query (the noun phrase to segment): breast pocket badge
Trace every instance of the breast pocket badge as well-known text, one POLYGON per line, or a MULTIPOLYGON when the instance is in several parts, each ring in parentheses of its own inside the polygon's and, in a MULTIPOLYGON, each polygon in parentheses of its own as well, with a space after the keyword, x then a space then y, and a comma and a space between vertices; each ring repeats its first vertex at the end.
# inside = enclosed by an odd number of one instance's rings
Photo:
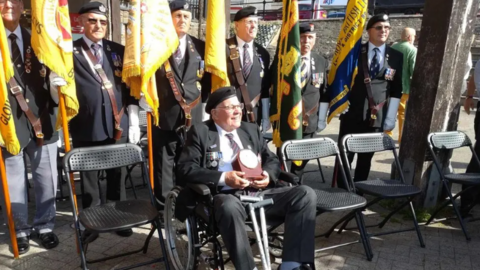
POLYGON ((385 80, 392 81, 393 81, 395 73, 396 73, 396 70, 395 69, 387 68, 385 72, 385 80))
POLYGON ((320 73, 312 73, 312 85, 314 85, 314 87, 319 88, 320 86, 320 73))
POLYGON ((201 91, 202 89, 201 83, 198 81, 196 81, 196 85, 198 90, 201 91))
POLYGON ((197 71, 197 77, 201 79, 202 78, 203 78, 205 68, 204 66, 204 62, 202 59, 199 64, 199 69, 197 71))

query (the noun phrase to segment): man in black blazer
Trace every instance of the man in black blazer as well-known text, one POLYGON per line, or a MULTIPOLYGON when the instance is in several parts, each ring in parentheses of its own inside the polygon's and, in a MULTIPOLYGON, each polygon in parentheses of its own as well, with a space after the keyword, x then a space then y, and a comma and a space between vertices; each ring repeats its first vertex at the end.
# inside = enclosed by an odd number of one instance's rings
POLYGON ((43 247, 50 249, 56 247, 59 241, 53 230, 55 224, 56 208, 55 201, 57 185, 57 145, 58 135, 55 130, 56 116, 54 109, 56 105, 48 92, 47 68, 39 62, 31 47, 31 36, 29 32, 18 24, 24 8, 23 2, 19 0, 0 2, 0 9, 3 21, 14 68, 14 77, 7 83, 9 108, 3 108, 3 114, 10 111, 10 116, 2 115, 14 122, 16 133, 21 149, 20 153, 16 155, 11 154, 3 148, 1 149, 5 162, 8 186, 18 246, 19 253, 23 254, 29 251, 29 242, 31 233, 36 232, 43 247), (27 191, 28 187, 25 180, 26 170, 24 160, 24 154, 29 155, 33 185, 35 192, 36 213, 32 225, 28 224, 28 208, 27 191), (30 114, 30 119, 26 116, 30 114))
MULTIPOLYGON (((164 198, 174 186, 175 180, 175 165, 181 147, 177 128, 186 125, 187 118, 191 118, 191 124, 199 123, 208 118, 203 109, 211 89, 211 78, 204 68, 204 61, 205 43, 198 39, 188 34, 192 17, 189 4, 183 0, 176 0, 169 3, 173 22, 180 42, 176 51, 169 59, 167 64, 174 79, 174 85, 178 90, 177 98, 167 75, 167 65, 163 65, 155 74, 159 101, 159 126, 153 128, 153 146, 154 178, 155 182, 154 191, 160 210, 163 206, 164 198), (185 104, 190 107, 191 112, 184 111, 178 99, 184 99, 185 104)), ((151 110, 141 98, 140 105, 147 110, 151 110)))
POLYGON ((258 23, 257 9, 252 6, 247 6, 237 12, 234 18, 235 26, 235 36, 231 38, 227 39, 227 73, 231 83, 237 90, 237 95, 240 101, 245 104, 243 121, 251 122, 248 116, 249 108, 242 93, 240 84, 242 79, 248 94, 248 98, 253 107, 251 110, 254 115, 254 121, 260 125, 265 133, 271 126, 269 118, 269 91, 271 84, 271 75, 269 71, 270 57, 268 51, 259 44, 254 41, 258 31, 258 23), (235 61, 240 61, 241 72, 236 74, 234 66, 235 61), (243 76, 243 78, 239 81, 237 76, 243 76))
POLYGON ((244 226, 247 215, 243 206, 236 195, 246 192, 245 187, 250 189, 248 194, 256 196, 260 195, 266 198, 273 198, 274 204, 265 208, 267 221, 271 219, 282 219, 285 223, 285 232, 282 269, 307 269, 302 264, 313 264, 314 254, 314 239, 316 196, 313 190, 308 186, 286 187, 275 187, 280 173, 280 163, 277 157, 268 148, 256 124, 242 122, 242 111, 243 105, 239 101, 235 90, 232 86, 219 89, 211 94, 206 106, 206 112, 210 114, 212 119, 203 123, 192 126, 189 132, 187 141, 178 161, 177 178, 181 183, 200 183, 208 185, 213 189, 214 197, 214 215, 221 235, 231 259, 236 269, 249 270, 255 269, 252 253, 244 226), (249 149, 260 158, 263 171, 261 180, 246 180, 243 172, 233 170, 232 163, 240 149, 249 149))
MULTIPOLYGON (((85 31, 84 36, 73 43, 74 65, 77 97, 80 107, 77 116, 70 121, 70 130, 74 147, 97 146, 128 142, 137 143, 140 137, 138 113, 138 102, 130 95, 130 91, 122 81, 122 69, 124 50, 122 45, 104 39, 107 26, 107 9, 101 2, 91 2, 84 5, 79 12, 85 31), (102 78, 99 65, 105 74, 102 78)), ((97 172, 87 172, 81 173, 82 185, 82 205, 84 209, 93 206, 99 205, 109 200, 122 200, 126 197, 121 169, 106 170, 106 187, 101 188, 97 172)), ((116 233, 122 236, 128 236, 132 234, 131 229, 116 233)))
MULTIPOLYGON (((390 30, 390 25, 388 16, 384 14, 379 14, 371 17, 367 24, 367 29, 369 37, 369 42, 362 45, 361 51, 359 55, 358 66, 358 73, 355 78, 354 85, 349 94, 349 101, 350 105, 347 112, 340 117, 341 122, 339 136, 340 140, 345 134, 390 131, 395 127, 396 116, 402 92, 402 77, 403 55, 386 44, 390 30), (365 78, 370 80, 372 98, 370 102, 365 78), (364 70, 366 66, 369 70, 364 70)), ((366 180, 369 175, 373 153, 363 153, 358 156, 355 172, 354 181, 366 180)), ((348 157, 350 163, 353 161, 354 155, 350 154, 348 157)))
MULTIPOLYGON (((314 31, 314 25, 305 22, 300 24, 301 62, 301 81, 302 91, 303 113, 303 138, 312 138, 317 131, 322 131, 326 126, 326 117, 329 105, 329 98, 326 92, 327 70, 328 63, 324 57, 312 51, 316 40, 316 34, 314 31)), ((293 161, 291 167, 291 172, 301 177, 304 169, 308 162, 304 160, 299 167, 293 161)))

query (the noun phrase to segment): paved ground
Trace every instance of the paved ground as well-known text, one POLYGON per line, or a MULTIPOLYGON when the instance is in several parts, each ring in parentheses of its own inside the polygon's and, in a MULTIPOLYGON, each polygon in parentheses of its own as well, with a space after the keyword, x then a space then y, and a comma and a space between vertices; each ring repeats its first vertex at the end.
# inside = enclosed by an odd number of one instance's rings
MULTIPOLYGON (((472 237, 472 242, 466 242, 458 223, 454 220, 421 227, 426 244, 426 248, 421 248, 414 232, 376 237, 371 240, 374 254, 374 259, 370 262, 365 259, 361 243, 317 253, 315 262, 317 269, 403 269, 407 270, 416 269, 453 269, 457 270, 480 269, 480 227, 475 222, 467 225, 472 237)), ((0 269, 75 269, 79 267, 79 260, 76 252, 74 232, 71 226, 73 220, 69 201, 62 201, 57 204, 57 219, 55 231, 59 237, 61 242, 57 248, 48 251, 42 248, 37 240, 32 240, 31 250, 28 254, 24 255, 18 260, 13 260, 13 256, 9 249, 9 237, 6 225, 0 226, 0 269)), ((127 238, 122 238, 114 234, 105 234, 89 246, 88 257, 92 259, 122 251, 132 250, 142 245, 148 231, 148 227, 134 228, 134 236, 127 238)), ((138 261, 147 260, 161 255, 157 234, 150 244, 149 252, 145 255, 141 254, 117 259, 104 263, 90 265, 90 269, 116 269, 138 261)), ((339 234, 334 233, 328 239, 322 238, 317 239, 317 248, 353 241, 359 239, 356 230, 339 234)), ((391 156, 384 154, 375 157, 371 178, 388 177, 392 160, 391 156)), ((331 179, 333 160, 329 160, 322 163, 327 183, 323 185, 318 179, 318 173, 307 173, 306 183, 314 187, 328 185, 331 179)), ((323 214, 317 218, 317 233, 325 232, 343 213, 323 214)), ((370 232, 412 227, 411 221, 403 218, 404 214, 398 214, 383 229, 371 228, 370 232)), ((387 211, 384 207, 377 206, 365 212, 367 225, 380 221, 387 211)), ((452 160, 456 170, 461 171, 465 169, 470 158, 470 153, 463 151, 455 152, 452 160)), ((469 116, 463 113, 461 117, 459 129, 466 131, 473 139, 473 115, 469 116)), ((338 118, 324 131, 325 135, 335 139, 338 131, 338 118)), ((163 269, 163 265, 155 264, 139 269, 163 269)), ((148 198, 146 189, 139 189, 139 197, 148 198)), ((127 190, 127 195, 133 199, 133 191, 127 190)), ((33 202, 30 206, 32 217, 34 212, 33 202)), ((480 214, 480 208, 476 207, 474 214, 480 214)), ((316 165, 312 163, 308 168, 315 169, 316 165)), ((233 269, 233 265, 228 265, 226 269, 233 269)), ((280 261, 277 258, 274 270, 280 261)), ((453 190, 459 190, 455 185, 453 190)), ((136 182, 141 183, 138 178, 136 182)))

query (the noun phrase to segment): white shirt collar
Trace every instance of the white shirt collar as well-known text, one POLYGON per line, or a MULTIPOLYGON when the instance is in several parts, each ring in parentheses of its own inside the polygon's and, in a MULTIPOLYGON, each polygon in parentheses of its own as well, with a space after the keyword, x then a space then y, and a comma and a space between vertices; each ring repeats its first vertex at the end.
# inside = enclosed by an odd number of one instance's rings
POLYGON ((187 46, 186 42, 187 43, 186 39, 187 35, 186 34, 181 38, 179 38, 179 46, 181 53, 183 59, 185 56, 187 46))
POLYGON ((311 52, 310 52, 305 55, 301 55, 301 58, 306 57, 307 60, 310 60, 311 56, 311 52))
MULTIPOLYGON (((18 39, 17 43, 18 45, 18 41, 23 42, 23 38, 20 25, 12 32, 10 32, 6 27, 5 30, 7 38, 9 37, 11 33, 14 33, 17 37, 17 41, 18 39)), ((23 52, 23 49, 22 50, 23 52)))
POLYGON ((378 48, 380 51, 380 55, 385 55, 385 51, 386 45, 384 44, 378 47, 374 45, 374 44, 369 41, 368 44, 368 53, 370 54, 375 49, 373 48, 378 48))
POLYGON ((249 49, 253 49, 253 40, 249 42, 245 42, 244 40, 237 36, 236 37, 237 43, 239 48, 243 49, 244 44, 247 43, 249 45, 249 49))
MULTIPOLYGON (((88 46, 90 49, 91 47, 91 46, 94 42, 92 41, 84 35, 83 38, 88 46)), ((95 43, 98 44, 103 48, 103 40, 101 40, 97 42, 95 43)))
POLYGON ((228 132, 223 129, 218 125, 215 122, 215 125, 219 134, 220 137, 224 137, 226 134, 230 133, 234 135, 234 137, 238 137, 237 131, 236 129, 231 132, 228 132))

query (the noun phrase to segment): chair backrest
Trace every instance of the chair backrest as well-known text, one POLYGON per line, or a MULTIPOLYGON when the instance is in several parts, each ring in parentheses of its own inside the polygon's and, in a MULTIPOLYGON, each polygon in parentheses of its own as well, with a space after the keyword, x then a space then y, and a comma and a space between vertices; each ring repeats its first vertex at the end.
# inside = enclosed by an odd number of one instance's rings
POLYGON ((467 135, 463 132, 459 131, 449 131, 447 132, 436 132, 428 134, 428 142, 432 146, 434 150, 451 150, 463 147, 472 145, 471 141, 467 135))
POLYGON ((362 134, 348 134, 343 137, 342 142, 342 146, 347 152, 354 153, 368 153, 395 150, 395 144, 391 137, 383 133, 366 133, 362 134))
POLYGON ((147 124, 147 112, 144 110, 140 110, 139 113, 139 125, 142 126, 146 126, 147 124))
POLYGON ((336 143, 332 139, 323 137, 323 138, 302 139, 298 140, 291 140, 287 141, 282 145, 281 152, 283 156, 282 158, 284 161, 299 160, 308 160, 322 158, 332 156, 336 156, 339 152, 336 143))
POLYGON ((145 162, 144 154, 141 148, 134 144, 125 143, 127 144, 117 144, 93 147, 87 147, 75 148, 66 154, 63 159, 63 165, 66 173, 72 172, 93 171, 104 170, 123 167, 140 163, 145 162))

